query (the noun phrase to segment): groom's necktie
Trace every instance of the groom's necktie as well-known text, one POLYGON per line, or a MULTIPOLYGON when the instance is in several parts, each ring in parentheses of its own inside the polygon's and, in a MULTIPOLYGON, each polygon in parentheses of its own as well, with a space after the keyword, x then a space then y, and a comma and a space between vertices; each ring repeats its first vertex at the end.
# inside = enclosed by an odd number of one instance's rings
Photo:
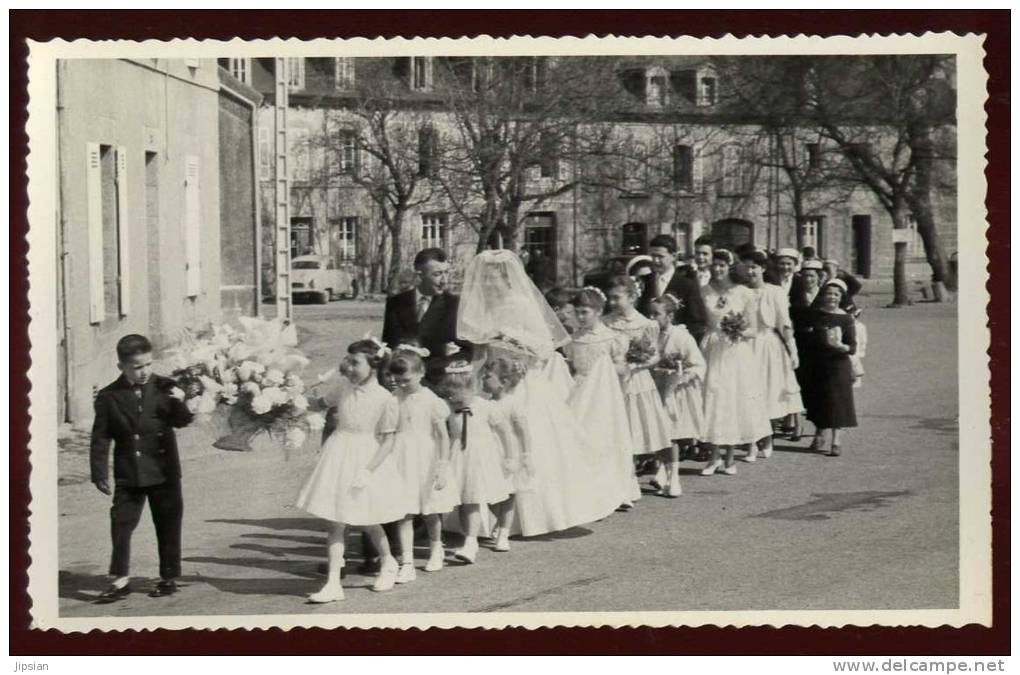
POLYGON ((417 319, 420 323, 427 312, 430 306, 432 300, 431 296, 420 295, 418 299, 416 310, 417 319))

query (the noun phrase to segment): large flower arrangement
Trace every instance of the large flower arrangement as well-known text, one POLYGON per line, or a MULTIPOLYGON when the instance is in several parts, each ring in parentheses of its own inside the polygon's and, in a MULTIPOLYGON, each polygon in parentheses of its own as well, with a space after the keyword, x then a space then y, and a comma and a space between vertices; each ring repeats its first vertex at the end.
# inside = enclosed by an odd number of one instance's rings
POLYGON ((184 333, 178 345, 169 351, 163 365, 180 390, 178 394, 192 412, 198 415, 224 415, 234 431, 213 444, 223 449, 240 450, 250 449, 248 443, 255 434, 265 432, 289 449, 303 446, 308 432, 322 429, 325 419, 320 413, 310 412, 306 388, 300 373, 310 361, 295 347, 296 341, 292 328, 277 320, 239 317, 240 330, 228 324, 212 325, 205 331, 184 333))

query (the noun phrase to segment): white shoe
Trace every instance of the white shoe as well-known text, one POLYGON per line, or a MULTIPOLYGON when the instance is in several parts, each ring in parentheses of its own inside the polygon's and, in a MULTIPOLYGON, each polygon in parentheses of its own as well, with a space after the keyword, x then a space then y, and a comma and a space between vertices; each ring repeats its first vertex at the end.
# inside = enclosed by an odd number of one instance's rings
POLYGON ((390 558, 383 561, 379 574, 372 588, 373 591, 380 592, 391 590, 396 582, 396 578, 399 570, 399 566, 394 558, 390 558))
POLYGON ((666 497, 675 498, 682 495, 682 490, 678 476, 674 475, 667 486, 663 487, 659 494, 666 497))
POLYGON ((736 464, 732 464, 723 468, 722 473, 726 475, 732 476, 737 474, 737 468, 736 464))
POLYGON ((395 579, 395 584, 403 584, 411 582, 416 579, 416 571, 413 563, 405 563, 400 565, 400 566, 395 579))
POLYGON ((761 454, 763 458, 767 459, 772 456, 773 451, 773 447, 770 443, 769 445, 761 449, 761 454))
POLYGON ((474 564, 478 550, 478 546, 477 539, 473 538, 466 539, 464 545, 458 549, 454 551, 453 555, 457 559, 468 564, 474 564))
POLYGON ((431 546, 429 558, 424 568, 424 571, 429 572, 441 571, 444 565, 445 552, 441 543, 431 546))
POLYGON ((757 460, 757 452, 752 452, 740 458, 745 462, 750 463, 755 463, 757 460))
POLYGON ((335 602, 344 599, 344 593, 341 585, 335 585, 328 584, 315 593, 311 594, 307 597, 307 602, 313 604, 325 604, 335 602))
POLYGON ((714 474, 721 468, 723 463, 720 459, 715 461, 711 462, 701 471, 701 476, 710 476, 714 474))
POLYGON ((665 468, 662 464, 660 464, 655 476, 650 483, 650 485, 658 489, 663 489, 668 485, 668 480, 665 468))
POLYGON ((510 550, 509 535, 509 531, 506 529, 500 529, 495 539, 494 550, 498 552, 506 552, 510 550))

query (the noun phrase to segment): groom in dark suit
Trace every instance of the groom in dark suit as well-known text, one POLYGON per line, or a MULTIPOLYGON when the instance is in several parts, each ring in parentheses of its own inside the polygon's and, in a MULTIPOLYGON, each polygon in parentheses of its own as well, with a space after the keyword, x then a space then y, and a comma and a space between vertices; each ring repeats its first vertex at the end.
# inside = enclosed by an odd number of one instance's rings
POLYGON ((448 292, 449 274, 449 264, 445 251, 436 247, 421 250, 415 257, 414 264, 417 282, 415 288, 390 296, 386 301, 382 339, 392 350, 402 343, 416 344, 429 350, 430 354, 425 360, 427 384, 435 384, 441 376, 447 362, 446 345, 455 341, 461 349, 460 358, 470 358, 471 344, 457 340, 456 328, 459 297, 448 292))
POLYGON ((675 267, 676 243, 672 236, 661 234, 653 238, 649 244, 649 254, 652 259, 653 271, 652 279, 647 282, 637 305, 638 310, 647 315, 651 302, 656 298, 668 293, 676 298, 679 306, 675 318, 675 324, 684 324, 699 344, 705 332, 707 323, 707 315, 698 281, 684 274, 675 267))

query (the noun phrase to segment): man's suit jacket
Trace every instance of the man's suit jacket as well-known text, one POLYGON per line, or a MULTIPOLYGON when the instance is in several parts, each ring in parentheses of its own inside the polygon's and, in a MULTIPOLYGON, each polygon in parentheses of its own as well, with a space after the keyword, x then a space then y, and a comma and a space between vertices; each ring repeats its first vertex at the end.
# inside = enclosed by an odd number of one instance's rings
POLYGON ((426 368, 429 379, 435 381, 448 361, 445 355, 446 344, 453 341, 460 346, 463 358, 471 358, 471 344, 457 339, 456 328, 459 297, 449 293, 440 294, 434 297, 421 321, 417 319, 415 290, 411 289, 387 298, 385 307, 382 340, 392 349, 403 343, 414 343, 429 350, 430 354, 426 361, 426 368))
POLYGON ((109 444, 113 444, 114 483, 118 486, 131 487, 145 487, 180 478, 180 460, 173 427, 185 427, 194 417, 183 402, 169 395, 175 383, 170 379, 153 375, 141 388, 142 396, 137 395, 134 387, 122 376, 100 391, 95 400, 95 416, 91 435, 90 456, 91 478, 92 482, 109 481, 109 444))
MULTIPOLYGON (((696 278, 691 279, 681 269, 676 268, 665 290, 678 299, 680 306, 675 317, 675 324, 684 324, 699 344, 707 328, 707 313, 699 284, 696 278)), ((656 298, 657 275, 653 275, 646 285, 637 305, 638 310, 647 315, 652 301, 656 298)))

